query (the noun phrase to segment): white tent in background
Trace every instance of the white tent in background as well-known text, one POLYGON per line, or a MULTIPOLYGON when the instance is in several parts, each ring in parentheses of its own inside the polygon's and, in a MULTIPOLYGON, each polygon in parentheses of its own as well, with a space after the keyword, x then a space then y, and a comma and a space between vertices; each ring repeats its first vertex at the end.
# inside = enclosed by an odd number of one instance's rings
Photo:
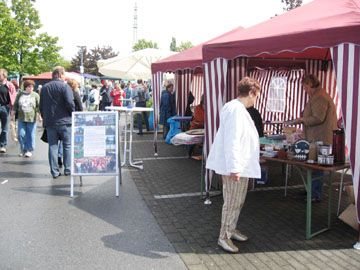
POLYGON ((151 48, 147 48, 142 50, 136 51, 127 56, 119 56, 112 58, 104 60, 99 60, 97 63, 100 73, 107 76, 130 80, 140 79, 144 79, 146 80, 151 79, 151 65, 152 63, 162 59, 176 53, 177 52, 166 51, 158 49, 151 48))

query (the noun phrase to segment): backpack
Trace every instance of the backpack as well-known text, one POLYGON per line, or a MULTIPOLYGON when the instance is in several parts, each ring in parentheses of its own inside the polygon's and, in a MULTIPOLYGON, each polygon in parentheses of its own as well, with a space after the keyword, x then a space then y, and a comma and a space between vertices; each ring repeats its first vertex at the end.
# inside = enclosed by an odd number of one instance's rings
POLYGON ((95 102, 95 98, 93 93, 92 92, 89 96, 89 101, 90 103, 94 103, 95 102))
POLYGON ((145 91, 141 90, 139 91, 138 92, 138 98, 139 102, 145 102, 146 101, 145 96, 145 91))

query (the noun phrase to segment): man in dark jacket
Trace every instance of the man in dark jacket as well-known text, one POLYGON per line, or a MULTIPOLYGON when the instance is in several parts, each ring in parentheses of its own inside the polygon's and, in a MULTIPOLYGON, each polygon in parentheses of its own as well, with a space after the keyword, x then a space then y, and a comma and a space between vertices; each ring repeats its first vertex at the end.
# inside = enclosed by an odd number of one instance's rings
MULTIPOLYGON (((137 79, 137 87, 133 92, 133 99, 134 99, 136 103, 136 107, 142 107, 146 108, 146 103, 149 99, 149 95, 148 90, 141 79, 137 79)), ((137 116, 138 135, 143 135, 143 131, 142 118, 144 119, 145 125, 148 132, 150 130, 149 125, 148 116, 147 112, 141 112, 143 113, 138 113, 137 116)))
POLYGON ((71 88, 64 82, 65 78, 65 70, 62 66, 57 66, 52 73, 52 81, 44 85, 41 91, 40 100, 40 110, 44 125, 46 127, 49 147, 48 155, 50 168, 50 171, 54 179, 61 175, 58 165, 58 143, 60 139, 63 143, 64 171, 64 175, 70 175, 71 157, 71 125, 72 121, 71 117, 72 113, 75 109, 74 98, 71 88))
POLYGON ((176 107, 175 94, 173 93, 174 89, 174 85, 171 83, 166 86, 166 90, 163 90, 161 94, 160 107, 160 119, 159 123, 163 125, 163 138, 165 139, 169 131, 170 127, 169 123, 167 121, 169 118, 176 115, 176 107))
POLYGON ((111 106, 112 100, 112 98, 110 94, 112 90, 112 88, 109 81, 108 80, 104 80, 103 83, 103 85, 100 90, 100 95, 102 98, 100 102, 99 109, 99 110, 104 111, 105 111, 105 107, 110 106, 111 106))

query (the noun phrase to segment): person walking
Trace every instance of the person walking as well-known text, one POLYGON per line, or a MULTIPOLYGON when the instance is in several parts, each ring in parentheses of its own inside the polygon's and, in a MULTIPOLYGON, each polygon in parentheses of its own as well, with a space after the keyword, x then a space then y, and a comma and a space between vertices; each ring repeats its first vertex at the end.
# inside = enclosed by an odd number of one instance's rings
MULTIPOLYGON (((67 81, 68 86, 69 85, 73 92, 75 108, 75 111, 83 111, 83 107, 80 95, 80 87, 79 83, 75 80, 73 79, 71 79, 67 81)), ((58 164, 59 168, 62 168, 63 164, 63 144, 61 140, 60 139, 58 146, 58 164)))
POLYGON ((246 108, 253 106, 260 93, 260 85, 256 80, 245 76, 237 85, 238 94, 237 98, 225 104, 220 113, 220 126, 210 150, 206 164, 206 168, 214 171, 222 176, 224 204, 222 208, 221 227, 218 241, 218 245, 227 252, 234 253, 239 251, 238 247, 232 242, 232 239, 238 241, 247 241, 249 237, 239 232, 236 228, 238 219, 246 197, 249 178, 261 178, 261 173, 259 159, 259 138, 257 130, 251 117, 246 108))
POLYGON ((73 92, 75 108, 75 111, 83 111, 82 101, 80 95, 80 87, 79 83, 75 80, 73 79, 71 79, 67 81, 68 86, 69 85, 73 92))
POLYGON ((100 97, 99 91, 96 84, 93 84, 91 87, 89 95, 89 105, 88 110, 91 111, 97 111, 99 109, 100 97))
POLYGON ((32 156, 32 153, 35 149, 35 141, 36 127, 37 113, 39 112, 40 102, 40 98, 38 94, 34 90, 35 82, 31 80, 25 80, 23 86, 25 91, 19 91, 16 98, 14 105, 14 111, 18 121, 18 135, 20 147, 20 155, 28 158, 32 156))
POLYGON ((110 94, 112 90, 111 84, 108 80, 104 80, 103 83, 103 85, 100 90, 101 101, 100 102, 99 108, 101 111, 105 111, 105 109, 107 106, 111 106, 112 100, 112 96, 111 98, 110 94))
POLYGON ((167 121, 169 118, 176 115, 176 110, 175 97, 173 93, 174 89, 174 84, 170 83, 166 85, 166 89, 162 91, 161 95, 160 104, 160 116, 159 123, 163 125, 163 138, 165 139, 169 131, 170 127, 169 123, 167 121))
MULTIPOLYGON (((142 107, 146 108, 146 103, 149 99, 149 95, 148 90, 144 85, 142 80, 140 79, 138 80, 137 81, 137 85, 138 84, 136 89, 133 93, 133 99, 134 99, 136 103, 135 107, 142 107)), ((146 126, 146 130, 148 131, 150 130, 149 125, 148 116, 147 112, 143 112, 137 114, 138 135, 143 135, 142 126, 143 128, 142 122, 142 118, 144 118, 144 121, 146 126)))
POLYGON ((72 121, 71 116, 73 111, 75 110, 74 97, 72 90, 65 82, 65 69, 60 66, 56 66, 52 73, 52 80, 43 86, 40 97, 40 110, 44 125, 47 130, 48 143, 49 145, 48 156, 51 174, 54 179, 61 175, 57 162, 58 152, 58 145, 60 139, 63 143, 64 175, 70 175, 71 157, 71 125, 72 121))
POLYGON ((6 69, 0 68, 0 120, 1 124, 0 143, 0 153, 6 153, 7 140, 9 127, 10 117, 10 112, 15 101, 16 95, 16 90, 13 84, 7 80, 8 74, 6 69))

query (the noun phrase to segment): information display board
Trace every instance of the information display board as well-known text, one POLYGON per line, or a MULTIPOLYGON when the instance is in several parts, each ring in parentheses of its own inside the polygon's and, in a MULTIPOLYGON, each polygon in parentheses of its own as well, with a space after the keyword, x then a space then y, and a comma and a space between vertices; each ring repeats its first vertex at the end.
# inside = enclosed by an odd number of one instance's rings
POLYGON ((74 112, 72 115, 72 143, 71 174, 75 176, 94 175, 119 175, 118 136, 118 116, 117 112, 74 112))

